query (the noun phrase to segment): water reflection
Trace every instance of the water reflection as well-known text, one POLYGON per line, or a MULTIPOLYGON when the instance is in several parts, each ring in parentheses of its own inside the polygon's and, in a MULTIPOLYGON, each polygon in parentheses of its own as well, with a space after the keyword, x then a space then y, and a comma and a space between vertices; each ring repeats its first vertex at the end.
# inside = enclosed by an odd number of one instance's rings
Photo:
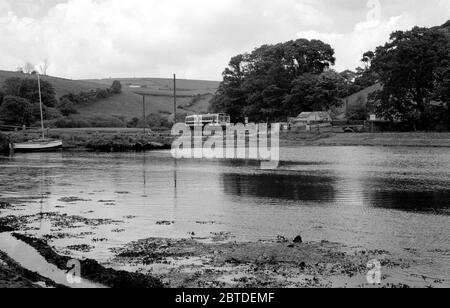
POLYGON ((440 214, 450 214, 450 190, 437 189, 435 190, 421 190, 418 181, 408 180, 380 179, 367 179, 364 194, 364 198, 368 205, 378 208, 393 209, 410 212, 426 212, 440 214))
POLYGON ((221 179, 225 193, 235 195, 241 197, 254 197, 261 198, 280 199, 323 202, 331 202, 335 201, 336 195, 336 185, 337 179, 333 177, 304 175, 300 174, 279 174, 275 173, 263 174, 250 174, 226 173, 221 175, 221 179))

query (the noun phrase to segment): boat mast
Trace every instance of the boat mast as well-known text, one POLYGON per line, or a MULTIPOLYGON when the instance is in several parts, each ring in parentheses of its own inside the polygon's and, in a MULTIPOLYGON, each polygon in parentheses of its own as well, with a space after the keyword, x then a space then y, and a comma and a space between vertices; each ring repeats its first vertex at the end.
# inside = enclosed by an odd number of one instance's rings
POLYGON ((42 140, 44 140, 45 139, 44 126, 43 110, 42 97, 41 91, 40 78, 38 71, 37 74, 39 94, 40 108, 41 124, 42 136, 42 140))

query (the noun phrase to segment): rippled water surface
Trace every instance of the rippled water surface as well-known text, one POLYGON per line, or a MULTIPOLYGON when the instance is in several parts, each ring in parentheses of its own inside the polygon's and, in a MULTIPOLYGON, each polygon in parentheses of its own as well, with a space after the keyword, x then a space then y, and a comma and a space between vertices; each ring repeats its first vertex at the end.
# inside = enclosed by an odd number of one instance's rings
MULTIPOLYGON (((22 206, 9 211, 2 211, 1 215, 24 215, 55 212, 89 218, 113 219, 116 223, 87 228, 95 247, 91 254, 100 259, 109 255, 108 249, 134 240, 151 237, 188 237, 188 233, 206 237, 213 232, 229 232, 239 241, 272 239, 278 235, 292 237, 300 233, 307 242, 325 240, 372 249, 384 249, 397 252, 416 250, 424 258, 441 258, 437 270, 448 275, 450 242, 450 149, 440 148, 316 147, 282 148, 280 169, 273 171, 262 171, 256 163, 240 161, 174 160, 168 152, 98 154, 83 153, 26 154, 0 158, 0 198, 23 199, 22 206), (77 197, 69 203, 68 197, 77 197)), ((43 235, 62 233, 50 221, 43 219, 36 223, 35 231, 43 235)), ((55 240, 61 247, 87 241, 83 238, 55 240)), ((80 233, 80 229, 64 229, 66 233, 80 233)))

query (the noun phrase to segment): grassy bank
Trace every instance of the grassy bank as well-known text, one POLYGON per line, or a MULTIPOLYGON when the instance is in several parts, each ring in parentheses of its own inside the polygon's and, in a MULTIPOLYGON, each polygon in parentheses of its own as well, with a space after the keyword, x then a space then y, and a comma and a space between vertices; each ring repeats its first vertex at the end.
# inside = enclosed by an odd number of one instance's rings
POLYGON ((450 147, 450 133, 417 132, 399 133, 328 133, 318 134, 296 133, 283 133, 280 137, 280 145, 283 146, 396 146, 419 147, 450 147))
MULTIPOLYGON (((124 128, 110 129, 92 129, 53 129, 48 131, 45 137, 63 140, 65 150, 87 150, 111 152, 112 151, 136 151, 162 149, 170 148, 172 140, 166 134, 152 133, 143 134, 142 129, 128 129, 124 128)), ((29 131, 25 133, 21 132, 9 133, 8 137, 15 142, 23 142, 41 137, 39 131, 29 131)))
MULTIPOLYGON (((116 152, 170 149, 174 138, 170 136, 170 132, 154 133, 143 133, 142 129, 116 128, 81 128, 77 129, 50 129, 46 137, 63 140, 65 149, 70 150, 88 150, 108 152, 114 151, 116 152)), ((284 147, 303 146, 396 146, 419 147, 450 147, 450 133, 416 132, 400 133, 325 133, 318 134, 289 132, 280 134, 280 146, 284 147)), ((32 139, 40 138, 39 131, 26 131, 28 132, 0 133, 0 152, 8 150, 9 139, 15 142, 22 142, 32 139)))

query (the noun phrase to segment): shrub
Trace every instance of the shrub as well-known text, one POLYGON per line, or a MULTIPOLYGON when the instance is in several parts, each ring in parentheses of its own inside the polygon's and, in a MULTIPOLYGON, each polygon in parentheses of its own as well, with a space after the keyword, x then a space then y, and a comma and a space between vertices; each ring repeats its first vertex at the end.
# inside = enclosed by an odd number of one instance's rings
POLYGON ((0 93, 0 107, 2 104, 3 100, 5 96, 5 95, 1 90, 0 93))
POLYGON ((0 118, 5 124, 10 125, 18 125, 16 126, 29 125, 33 121, 32 108, 31 104, 25 99, 19 97, 11 96, 6 96, 0 108, 0 118))
POLYGON ((77 114, 78 112, 76 108, 75 107, 74 103, 67 98, 62 98, 57 105, 57 109, 60 111, 63 116, 69 116, 73 114, 77 114))
POLYGON ((5 135, 0 133, 0 153, 4 153, 8 151, 9 147, 9 138, 5 135))
POLYGON ((104 128, 122 128, 127 126, 124 122, 117 118, 106 116, 95 116, 89 118, 89 121, 91 125, 91 127, 104 128))
POLYGON ((120 82, 121 81, 115 80, 112 85, 111 88, 112 93, 115 94, 121 94, 122 90, 122 86, 120 82))
POLYGON ((110 90, 108 89, 97 89, 96 94, 96 98, 99 99, 105 99, 111 96, 110 90))
POLYGON ((53 120, 47 122, 45 126, 52 128, 87 128, 91 127, 90 123, 82 118, 69 116, 70 117, 63 117, 53 120))

